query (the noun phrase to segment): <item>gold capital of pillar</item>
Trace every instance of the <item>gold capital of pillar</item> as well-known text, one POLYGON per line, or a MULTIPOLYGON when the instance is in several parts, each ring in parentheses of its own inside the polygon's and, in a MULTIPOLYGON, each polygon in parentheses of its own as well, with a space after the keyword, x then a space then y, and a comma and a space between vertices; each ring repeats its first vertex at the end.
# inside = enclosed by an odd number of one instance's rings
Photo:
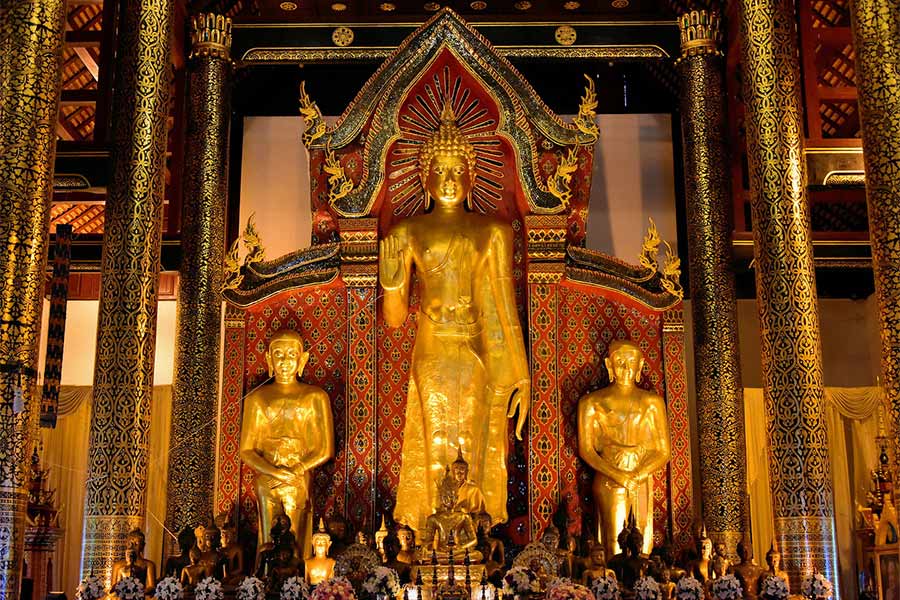
POLYGON ((170 39, 174 0, 123 0, 121 10, 112 112, 111 177, 106 204, 101 284, 89 449, 82 559, 82 577, 92 572, 109 584, 113 562, 124 557, 125 535, 131 528, 143 526, 146 507, 150 417, 153 381, 162 224, 169 87, 170 39))
POLYGON ((676 63, 681 86, 681 110, 689 259, 689 276, 692 308, 703 518, 710 540, 724 544, 733 557, 747 525, 744 413, 738 346, 735 282, 732 266, 730 207, 730 185, 727 162, 721 158, 727 155, 722 56, 718 48, 720 33, 718 15, 704 11, 694 11, 681 16, 682 55, 676 63))
POLYGON ((210 13, 202 13, 191 18, 191 46, 190 59, 200 56, 209 56, 229 60, 230 56, 232 39, 232 18, 210 13))
POLYGON ((741 0, 740 9, 749 174, 763 375, 769 445, 769 469, 776 540, 793 589, 798 589, 800 578, 818 569, 837 586, 838 578, 833 519, 833 498, 825 417, 823 413, 824 393, 819 322, 811 239, 809 207, 806 196, 807 178, 803 152, 804 136, 796 20, 793 0, 741 0))
POLYGON ((0 218, 0 540, 0 598, 15 600, 19 597, 24 553, 29 470, 31 451, 38 424, 41 388, 36 384, 54 163, 66 10, 66 0, 19 0, 0 4, 0 37, 3 47, 0 57, 0 218))

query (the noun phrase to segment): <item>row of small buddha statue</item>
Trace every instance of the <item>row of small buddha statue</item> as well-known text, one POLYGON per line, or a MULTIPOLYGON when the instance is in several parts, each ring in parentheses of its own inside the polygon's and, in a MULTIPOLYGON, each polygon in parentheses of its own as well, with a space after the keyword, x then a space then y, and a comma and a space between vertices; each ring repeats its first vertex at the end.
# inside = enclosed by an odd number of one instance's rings
POLYGON ((590 586, 594 578, 613 575, 625 590, 631 590, 638 579, 643 576, 651 576, 659 583, 663 596, 662 600, 671 600, 678 580, 689 574, 706 586, 709 597, 713 581, 728 574, 734 575, 740 583, 745 600, 756 600, 766 579, 772 576, 780 578, 789 586, 788 576, 780 567, 780 554, 773 545, 766 554, 766 568, 761 567, 753 560, 752 547, 747 541, 737 545, 738 562, 733 562, 728 558, 725 545, 720 543, 714 544, 706 535, 705 528, 701 530, 696 552, 685 553, 682 561, 676 561, 674 552, 668 544, 656 548, 648 555, 642 554, 643 534, 631 516, 620 533, 617 540, 621 551, 606 562, 603 544, 593 543, 588 550, 588 559, 584 561, 575 560, 576 570, 580 565, 584 568, 579 578, 584 585, 590 586))

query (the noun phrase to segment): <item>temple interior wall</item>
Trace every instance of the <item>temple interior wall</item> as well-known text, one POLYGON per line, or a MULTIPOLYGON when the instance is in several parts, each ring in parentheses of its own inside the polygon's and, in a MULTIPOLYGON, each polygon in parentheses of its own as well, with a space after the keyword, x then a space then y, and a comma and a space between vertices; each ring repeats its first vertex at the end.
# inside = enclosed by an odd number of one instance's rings
MULTIPOLYGON (((588 246, 636 263, 648 216, 653 216, 663 239, 676 242, 675 198, 670 116, 666 115, 604 115, 600 117, 601 141, 595 158, 593 187, 587 237, 588 246)), ((244 128, 244 161, 241 182, 241 225, 253 212, 269 259, 308 245, 310 230, 308 171, 306 154, 299 143, 303 120, 292 117, 246 118, 244 128)), ((861 301, 820 299, 825 385, 834 387, 873 386, 879 370, 877 306, 874 297, 861 301)), ((55 562, 57 589, 73 589, 77 586, 83 494, 87 450, 89 411, 83 410, 61 418, 57 437, 44 430, 44 456, 53 458, 44 464, 53 470, 54 485, 66 488, 65 525, 68 533, 55 562)), ((89 386, 93 381, 98 301, 75 301, 68 304, 62 379, 63 386, 89 386)), ((165 509, 165 467, 167 463, 168 399, 164 393, 155 401, 151 437, 157 441, 151 451, 151 480, 148 489, 148 557, 160 561, 165 509)), ((739 300, 738 309, 743 385, 748 388, 761 387, 758 323, 755 300, 739 300)), ((171 385, 175 343, 175 301, 162 301, 159 307, 154 384, 161 387, 171 385)), ((686 356, 693 431, 696 423, 689 300, 685 307, 686 356)), ((694 458, 695 502, 699 503, 698 440, 694 434, 692 453, 694 458)))

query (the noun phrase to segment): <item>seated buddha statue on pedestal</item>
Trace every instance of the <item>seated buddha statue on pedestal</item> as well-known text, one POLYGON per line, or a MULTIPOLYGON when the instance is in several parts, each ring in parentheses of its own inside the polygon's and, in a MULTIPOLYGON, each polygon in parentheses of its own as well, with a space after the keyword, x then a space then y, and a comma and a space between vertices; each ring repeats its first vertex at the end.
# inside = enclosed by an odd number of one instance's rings
MULTIPOLYGON (((441 563, 447 558, 451 547, 449 543, 452 534, 454 542, 453 548, 457 560, 461 559, 466 548, 474 548, 477 543, 477 532, 471 514, 457 508, 457 497, 458 487, 448 466, 444 477, 439 486, 438 492, 441 508, 426 519, 425 527, 421 539, 422 547, 435 550, 441 563)), ((470 560, 481 560, 480 552, 475 559, 470 551, 470 560)))
POLYGON ((317 532, 312 535, 313 556, 305 561, 305 577, 307 582, 312 585, 316 585, 334 576, 334 567, 336 561, 327 555, 332 544, 331 537, 324 527, 324 523, 320 518, 319 528, 317 532))

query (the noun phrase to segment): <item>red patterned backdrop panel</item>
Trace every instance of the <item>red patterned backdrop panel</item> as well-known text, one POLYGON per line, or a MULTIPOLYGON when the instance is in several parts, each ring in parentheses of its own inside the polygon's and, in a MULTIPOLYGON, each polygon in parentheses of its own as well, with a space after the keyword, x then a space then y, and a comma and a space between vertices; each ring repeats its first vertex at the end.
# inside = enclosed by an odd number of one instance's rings
POLYGON ((239 453, 243 380, 245 321, 243 310, 228 306, 226 310, 224 337, 224 354, 218 447, 218 474, 215 506, 216 514, 229 513, 233 510, 238 500, 240 485, 240 460, 239 453))
POLYGON ((529 466, 530 475, 531 539, 538 539, 550 521, 559 501, 560 483, 559 479, 560 413, 556 358, 557 348, 557 320, 558 284, 534 283, 529 285, 530 299, 530 329, 532 400, 530 413, 529 466))
MULTIPOLYGON (((584 394, 607 385, 609 381, 603 362, 610 342, 617 339, 627 339, 639 344, 645 355, 646 362, 641 387, 663 393, 663 359, 660 315, 628 297, 614 292, 566 281, 559 288, 558 365, 562 422, 560 440, 560 497, 569 501, 570 533, 577 535, 584 531, 593 533, 596 529, 591 488, 593 473, 578 457, 577 438, 577 403, 584 394)), ((654 533, 659 532, 659 542, 667 529, 667 484, 666 469, 654 476, 654 533)))
MULTIPOLYGON (((280 293, 246 310, 245 375, 245 395, 268 379, 265 353, 271 334, 284 327, 299 332, 310 355, 309 361, 301 378, 304 382, 322 387, 331 399, 335 430, 336 457, 315 471, 311 492, 315 517, 336 514, 346 515, 347 458, 346 451, 347 413, 345 391, 348 349, 348 331, 346 291, 343 285, 333 285, 324 287, 295 289, 280 293)), ((252 471, 242 465, 239 513, 243 523, 255 525, 257 518, 256 500, 252 484, 252 471)))
POLYGON ((693 491, 690 426, 688 412, 688 399, 685 366, 683 307, 679 305, 664 314, 663 334, 666 395, 671 435, 672 457, 670 463, 670 492, 669 507, 672 525, 673 544, 680 550, 691 547, 693 539, 692 533, 693 523, 693 491))
POLYGON ((355 528, 371 531, 376 527, 373 511, 375 504, 375 460, 379 450, 375 437, 377 381, 375 340, 376 328, 376 315, 375 288, 355 287, 347 289, 348 305, 348 333, 347 414, 348 430, 346 454, 347 458, 347 484, 346 488, 348 517, 355 528))

